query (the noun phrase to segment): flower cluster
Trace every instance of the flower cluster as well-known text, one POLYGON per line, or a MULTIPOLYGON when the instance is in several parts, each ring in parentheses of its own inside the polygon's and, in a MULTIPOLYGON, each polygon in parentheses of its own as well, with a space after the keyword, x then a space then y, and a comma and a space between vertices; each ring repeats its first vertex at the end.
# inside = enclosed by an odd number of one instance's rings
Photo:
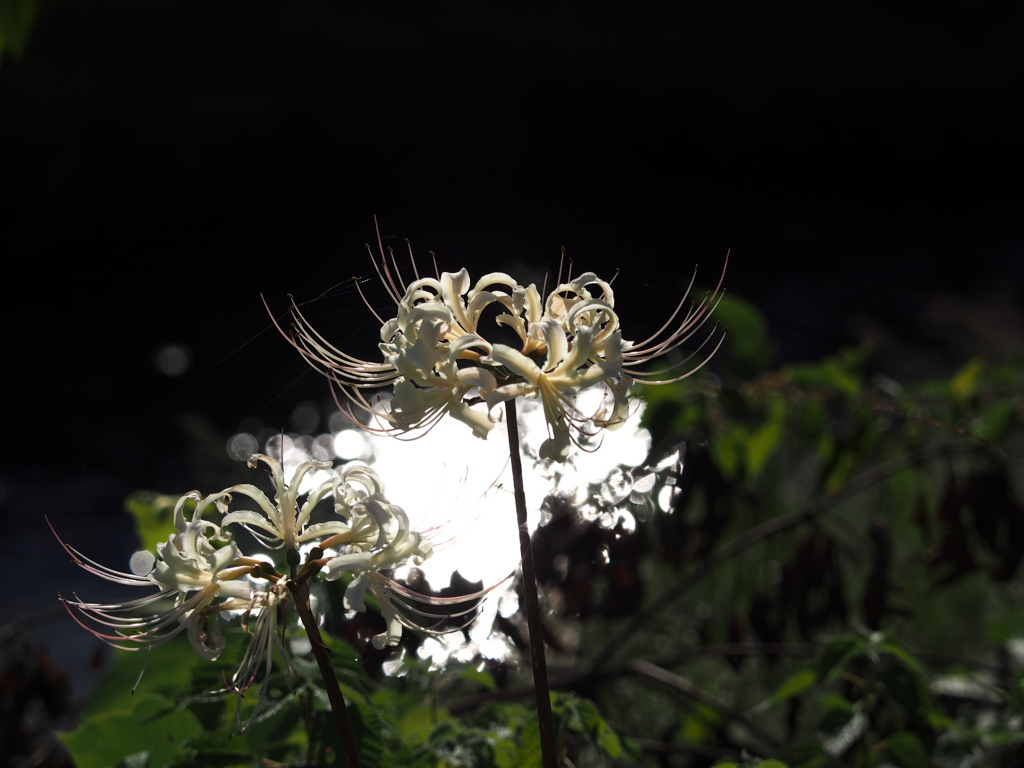
POLYGON ((144 597, 111 604, 90 603, 77 598, 61 599, 77 622, 97 637, 118 648, 136 650, 158 646, 184 633, 200 658, 215 660, 226 645, 220 627, 224 620, 239 617, 252 638, 229 688, 244 691, 264 669, 270 671, 274 647, 281 648, 282 615, 294 586, 322 572, 329 581, 348 573, 356 577, 346 590, 346 602, 351 609, 365 611, 364 596, 367 590, 377 597, 388 629, 372 639, 377 648, 398 645, 403 626, 431 630, 430 623, 450 620, 451 613, 423 610, 423 606, 466 602, 416 595, 387 577, 385 573, 409 562, 418 564, 431 555, 432 542, 411 528, 404 510, 388 501, 381 478, 368 466, 352 465, 330 474, 328 462, 312 461, 300 465, 286 484, 280 463, 267 455, 255 454, 249 459, 249 467, 266 466, 276 489, 273 499, 252 484, 239 484, 205 497, 194 491, 180 498, 174 508, 175 531, 152 552, 138 553, 132 560, 132 572, 120 572, 101 565, 60 541, 75 562, 87 571, 118 584, 156 590, 144 597), (255 558, 244 555, 232 531, 235 526, 246 529, 268 550, 286 549, 288 568, 273 565, 269 557, 255 558), (328 477, 307 491, 301 486, 314 470, 328 477), (232 509, 235 497, 247 497, 258 509, 232 509), (313 522, 314 512, 324 506, 327 520, 313 522))
MULTIPOLYGON (((714 291, 685 311, 686 296, 659 331, 639 344, 623 339, 611 284, 590 271, 560 283, 543 299, 535 284, 524 287, 506 273, 488 273, 473 285, 467 270, 414 280, 405 286, 391 251, 376 268, 396 307, 395 317, 381 321, 380 341, 381 363, 356 359, 329 343, 308 321, 293 300, 291 342, 312 366, 324 373, 350 402, 378 419, 382 433, 395 434, 427 430, 447 414, 467 424, 477 437, 485 438, 501 417, 498 405, 523 395, 541 398, 550 436, 541 450, 544 458, 564 459, 572 442, 621 425, 628 415, 630 392, 635 383, 662 384, 677 381, 695 372, 714 354, 723 339, 696 365, 677 373, 677 365, 656 372, 645 369, 648 363, 679 348, 699 332, 721 298, 721 278, 714 291), (518 347, 489 340, 494 327, 481 327, 485 313, 498 325, 512 330, 518 338, 518 347), (606 395, 593 411, 583 411, 577 405, 576 394, 593 387, 602 387, 606 395), (393 384, 393 398, 387 406, 366 396, 363 391, 393 384)), ((715 336, 714 331, 705 338, 701 348, 715 336)))

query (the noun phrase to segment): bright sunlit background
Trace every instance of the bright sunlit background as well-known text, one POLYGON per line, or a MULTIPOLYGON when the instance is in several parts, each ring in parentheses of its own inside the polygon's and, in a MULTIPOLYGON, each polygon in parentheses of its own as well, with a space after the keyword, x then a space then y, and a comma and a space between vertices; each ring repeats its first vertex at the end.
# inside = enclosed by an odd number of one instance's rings
MULTIPOLYGON (((334 461, 336 467, 307 474, 303 481, 311 488, 326 480, 326 475, 350 463, 364 463, 374 468, 385 482, 387 499, 405 509, 413 528, 427 535, 435 544, 434 554, 419 567, 434 590, 445 588, 456 571, 469 582, 481 582, 484 589, 494 588, 469 631, 468 642, 460 632, 425 640, 419 654, 439 665, 452 656, 465 662, 477 657, 504 658, 512 649, 504 635, 490 636, 496 611, 510 617, 518 608, 514 579, 507 578, 518 568, 520 559, 506 423, 501 419, 485 440, 474 437, 465 424, 445 417, 427 434, 411 440, 377 435, 354 423, 338 410, 327 417, 328 430, 321 434, 282 434, 259 428, 256 419, 246 421, 255 432, 238 432, 227 441, 228 456, 241 462, 258 449, 276 458, 283 456, 286 477, 308 460, 334 461)), ((531 533, 543 521, 545 499, 554 494, 572 503, 585 516, 604 526, 633 530, 637 517, 658 501, 650 498, 657 473, 679 461, 676 453, 654 468, 641 467, 651 448, 650 434, 640 426, 644 405, 637 398, 627 421, 614 431, 604 430, 586 450, 575 446, 564 465, 537 459, 539 446, 549 436, 539 400, 525 400, 519 407, 519 430, 524 459, 524 482, 531 533)), ((306 402, 296 407, 293 422, 320 423, 316 406, 306 402)), ((580 410, 596 409, 603 394, 591 389, 577 397, 580 410)), ((399 579, 407 572, 404 568, 395 574, 399 579)))

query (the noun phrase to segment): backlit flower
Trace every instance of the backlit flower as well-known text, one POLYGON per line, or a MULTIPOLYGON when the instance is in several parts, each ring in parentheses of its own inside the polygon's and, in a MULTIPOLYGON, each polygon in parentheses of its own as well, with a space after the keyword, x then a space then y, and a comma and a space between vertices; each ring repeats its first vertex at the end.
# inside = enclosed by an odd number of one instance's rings
POLYGON ((355 468, 323 482, 307 493, 300 493, 304 477, 313 470, 326 470, 332 463, 314 460, 301 464, 292 475, 290 484, 286 484, 281 463, 265 454, 253 454, 248 461, 249 468, 255 468, 262 463, 267 467, 275 488, 273 501, 260 489, 251 484, 237 484, 215 495, 218 505, 225 510, 235 494, 247 497, 257 504, 259 511, 245 509, 229 512, 222 518, 222 526, 240 524, 268 548, 295 550, 299 544, 348 530, 348 524, 342 519, 310 524, 313 511, 322 500, 332 496, 335 513, 341 515, 347 511, 349 501, 356 499, 356 492, 345 483, 348 476, 364 470, 376 477, 369 468, 355 468))
POLYGON ((158 646, 184 632, 196 653, 203 659, 216 659, 225 644, 216 617, 220 612, 246 609, 252 597, 253 583, 249 577, 260 564, 242 557, 236 545, 225 538, 219 526, 200 517, 211 501, 194 492, 180 498, 175 508, 176 532, 156 547, 156 556, 148 558, 153 567, 147 573, 124 573, 102 566, 60 541, 76 563, 91 573, 123 585, 156 588, 155 592, 144 597, 117 603, 103 604, 60 598, 78 623, 97 637, 118 648, 133 650, 158 646), (191 521, 186 521, 183 510, 187 502, 197 502, 191 521))
MULTIPOLYGON (((448 414, 469 425, 476 436, 485 438, 501 415, 496 406, 515 397, 536 396, 542 401, 550 435, 541 455, 563 460, 570 444, 621 424, 627 416, 633 384, 663 384, 678 381, 698 371, 716 351, 723 337, 693 366, 689 358, 659 370, 651 370, 648 364, 677 350, 702 329, 720 299, 724 270, 716 288, 698 304, 687 304, 686 295, 660 330, 639 344, 623 339, 611 284, 588 272, 560 283, 543 300, 535 285, 523 286, 506 273, 489 273, 473 285, 467 270, 421 279, 409 252, 416 279, 405 285, 391 249, 374 266, 396 308, 395 317, 381 321, 381 362, 357 361, 324 340, 293 302, 291 342, 309 363, 329 377, 336 392, 378 419, 379 431, 394 434, 427 430, 448 414), (606 396, 595 410, 585 411, 577 406, 576 395, 599 385, 606 396), (395 393, 388 406, 367 397, 363 390, 393 384, 395 393), (512 330, 518 338, 518 347, 499 342, 495 332, 499 325, 512 330), (493 325, 481 323, 494 309, 493 325)), ((696 355, 716 336, 713 330, 699 346, 696 355)))

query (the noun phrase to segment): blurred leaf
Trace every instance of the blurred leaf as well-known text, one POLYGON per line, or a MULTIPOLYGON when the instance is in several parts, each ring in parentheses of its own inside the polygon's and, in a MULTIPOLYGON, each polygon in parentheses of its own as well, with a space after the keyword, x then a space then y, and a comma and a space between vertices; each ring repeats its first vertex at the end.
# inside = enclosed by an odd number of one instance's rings
POLYGON ((144 694, 134 698, 128 710, 119 709, 98 714, 86 719, 73 732, 60 736, 74 757, 77 768, 107 768, 119 764, 124 756, 147 752, 149 768, 158 768, 167 765, 180 756, 186 740, 202 733, 202 727, 195 715, 185 709, 179 709, 171 699, 158 694, 144 694))
POLYGON ((516 764, 524 768, 539 768, 542 764, 542 753, 539 734, 539 728, 537 718, 534 714, 523 724, 516 764))
POLYGON ((413 745, 422 744, 428 737, 435 724, 429 707, 422 706, 404 714, 398 725, 398 731, 405 741, 413 745))
POLYGON ((1006 440, 1016 421, 1016 410, 1013 402, 1006 400, 1000 400, 987 406, 977 415, 973 429, 974 433, 983 438, 995 442, 1006 440))
POLYGON ((975 393, 981 372, 984 368, 984 360, 980 357, 975 357, 959 369, 952 377, 950 381, 950 391, 957 400, 967 400, 975 393))
POLYGON ((186 740, 181 754, 189 757, 173 762, 174 768, 228 768, 243 765, 251 765, 255 760, 264 755, 245 748, 248 746, 244 741, 224 733, 208 732, 186 740))
POLYGON ((855 454, 851 451, 845 450, 839 456, 835 462, 825 481, 825 489, 827 493, 832 494, 836 493, 842 489, 856 465, 857 461, 855 454))
POLYGON ((125 508, 135 521, 135 529, 140 541, 140 548, 155 553, 157 543, 166 542, 168 537, 175 532, 173 510, 179 498, 147 491, 140 491, 133 494, 126 500, 125 508))
POLYGON ((861 386, 859 377, 855 375, 856 365, 861 361, 858 356, 853 355, 845 358, 827 358, 819 363, 809 363, 786 366, 781 373, 792 383, 824 388, 849 397, 855 397, 860 394, 861 386))
POLYGON ((772 697, 772 701, 776 703, 784 701, 802 693, 810 689, 818 682, 818 678, 813 669, 804 668, 799 670, 788 677, 783 682, 776 690, 772 697))
POLYGON ((837 711, 843 713, 852 713, 854 710, 853 704, 840 694, 832 693, 824 693, 819 697, 818 704, 818 708, 824 712, 828 712, 837 711))
POLYGON ((0 66, 6 53, 16 60, 20 59, 27 47, 30 34, 39 12, 39 3, 35 0, 0 0, 0 66))
POLYGON ((828 679, 839 674, 846 663, 862 652, 868 642, 864 637, 857 635, 843 635, 828 642, 820 659, 814 667, 816 679, 820 681, 828 679))
POLYGON ((888 736, 885 740, 883 746, 888 755, 902 768, 930 768, 931 761, 927 751, 917 735, 910 733, 898 733, 888 736))
POLYGON ((684 711, 681 724, 676 730, 676 739, 685 743, 696 744, 703 744, 712 743, 717 727, 723 723, 723 718, 718 712, 705 705, 698 704, 684 711))
POLYGON ((933 708, 931 697, 927 685, 916 664, 901 663, 885 665, 878 673, 878 679, 883 685, 887 693, 907 714, 915 724, 925 727, 929 726, 929 717, 933 708))
POLYGON ((497 685, 492 675, 486 670, 478 670, 471 667, 463 668, 459 673, 459 677, 463 679, 476 684, 489 691, 493 691, 497 689, 497 685))
POLYGON ((755 479, 778 448, 783 434, 783 423, 785 415, 785 406, 781 398, 773 401, 768 419, 750 435, 746 442, 746 463, 749 479, 755 479))
POLYGON ((719 436, 709 444, 708 448, 714 462, 725 477, 730 480, 735 480, 739 478, 744 469, 744 461, 747 451, 747 444, 749 440, 749 433, 741 427, 735 426, 728 432, 719 436))
POLYGON ((775 346, 769 336, 767 320, 763 314, 752 304, 732 293, 723 296, 715 312, 714 319, 729 330, 729 334, 725 349, 741 376, 748 376, 765 370, 771 363, 775 355, 775 346))
POLYGON ((590 737, 591 741, 612 758, 618 758, 622 752, 622 747, 619 737, 598 711, 596 706, 589 700, 581 699, 576 704, 576 708, 585 730, 590 737))
POLYGON ((128 712, 132 710, 139 695, 158 693, 174 694, 189 691, 191 686, 192 668, 201 662, 189 643, 181 637, 147 651, 132 652, 114 649, 114 660, 103 678, 96 687, 81 714, 83 719, 106 712, 128 712))

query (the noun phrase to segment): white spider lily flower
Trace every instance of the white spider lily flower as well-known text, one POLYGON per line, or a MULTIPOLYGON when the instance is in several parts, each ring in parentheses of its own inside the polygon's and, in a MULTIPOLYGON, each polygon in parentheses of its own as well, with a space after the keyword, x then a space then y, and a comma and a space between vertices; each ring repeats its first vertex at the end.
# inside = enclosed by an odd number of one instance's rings
POLYGON ((117 648, 135 650, 159 646, 184 632, 197 655, 206 660, 216 659, 225 645, 216 620, 216 613, 244 608, 251 599, 252 583, 249 577, 259 565, 254 561, 242 557, 236 545, 229 541, 216 548, 212 542, 226 542, 219 526, 200 517, 203 510, 215 501, 193 492, 182 497, 175 506, 176 532, 165 542, 158 544, 154 568, 146 574, 118 572, 89 559, 56 537, 77 565, 109 581, 129 586, 156 587, 157 591, 144 597, 117 603, 101 604, 59 597, 77 623, 98 638, 117 648), (191 520, 185 521, 183 509, 187 501, 196 501, 197 505, 191 520))
POLYGON ((318 543, 323 548, 339 548, 339 553, 324 555, 318 562, 326 579, 335 580, 347 572, 356 576, 346 589, 345 604, 351 610, 365 611, 364 595, 368 589, 376 598, 387 625, 387 630, 373 638, 374 647, 396 646, 400 639, 403 626, 438 633, 454 631, 471 622, 478 612, 479 603, 488 590, 456 598, 424 597, 382 574, 410 563, 419 565, 433 553, 433 542, 420 533, 411 529, 408 517, 402 508, 390 503, 381 492, 367 496, 351 506, 351 532, 331 536, 318 543), (441 624, 464 616, 470 616, 469 620, 454 627, 439 628, 441 624), (442 606, 455 606, 456 610, 437 612, 422 609, 427 605, 442 606))
POLYGON ((269 499, 263 491, 251 484, 237 484, 217 494, 217 504, 224 511, 235 493, 246 496, 257 504, 260 510, 237 510, 226 513, 221 522, 224 527, 237 523, 241 525, 268 548, 296 550, 299 544, 349 530, 348 524, 342 519, 310 524, 310 519, 315 507, 328 496, 333 497, 334 511, 341 516, 347 513, 349 503, 357 500, 359 494, 346 483, 350 477, 356 477, 360 483, 367 482, 373 487, 380 485, 379 478, 368 467, 351 468, 322 483, 306 494, 300 493, 300 487, 305 476, 312 470, 331 468, 331 463, 314 460, 301 464, 292 476, 290 484, 286 484, 281 463, 265 454, 252 454, 247 465, 255 470, 261 462, 268 468, 275 487, 274 500, 269 499))
POLYGON ((549 438, 541 447, 541 458, 565 459, 574 432, 589 435, 603 428, 614 429, 624 423, 628 415, 628 393, 633 381, 623 373, 619 334, 616 330, 607 341, 605 355, 592 352, 596 327, 584 325, 576 329, 571 345, 566 342, 565 334, 554 320, 547 318, 531 327, 538 337, 545 339, 546 356, 542 364, 516 350, 501 344, 493 345, 491 356, 485 362, 501 366, 513 374, 512 382, 496 389, 487 399, 489 408, 512 398, 535 395, 540 397, 549 431, 549 438), (575 407, 574 396, 580 391, 602 382, 613 398, 612 409, 602 406, 595 413, 587 414, 575 407))
POLYGON ((489 353, 491 345, 474 334, 464 333, 448 338, 456 322, 448 308, 436 303, 420 304, 406 314, 404 327, 396 318, 385 327, 393 330, 388 344, 380 344, 391 364, 403 375, 396 381, 390 410, 386 412, 376 411, 378 416, 400 432, 427 430, 446 413, 470 426, 476 436, 484 438, 495 424, 487 415, 473 409, 464 400, 474 390, 485 397, 495 389, 497 383, 492 373, 476 365, 465 367, 459 364, 463 361, 477 362, 489 353))
POLYGON ((673 352, 700 332, 720 301, 728 255, 717 285, 699 304, 687 301, 696 273, 675 311, 657 332, 638 344, 623 339, 611 284, 590 271, 558 283, 543 302, 535 285, 523 286, 506 273, 488 273, 473 286, 467 269, 420 278, 409 250, 415 280, 406 286, 392 251, 382 251, 375 270, 396 308, 395 316, 385 321, 370 305, 356 281, 359 293, 381 323, 382 364, 355 360, 326 342, 292 302, 293 330, 290 340, 308 362, 330 378, 335 392, 380 420, 382 427, 367 429, 393 435, 428 430, 447 414, 469 425, 476 436, 485 438, 500 418, 499 404, 516 397, 535 396, 541 398, 551 437, 542 450, 545 457, 564 460, 570 444, 621 424, 628 415, 628 399, 634 384, 669 384, 694 374, 715 354, 725 335, 694 365, 690 362, 717 336, 713 329, 692 355, 661 370, 650 370, 649 363, 673 352), (496 303, 499 309, 494 323, 513 329, 522 345, 518 348, 495 342, 490 329, 482 327, 483 312, 496 303), (576 394, 593 386, 603 386, 612 402, 586 414, 576 407, 576 394), (367 398, 363 390, 393 384, 395 394, 388 407, 367 398), (475 409, 482 402, 487 410, 475 409))
POLYGON ((431 541, 418 532, 411 530, 407 515, 401 507, 389 503, 382 494, 375 494, 351 506, 352 526, 349 532, 333 535, 320 542, 319 546, 324 549, 342 547, 344 551, 337 554, 326 555, 320 559, 325 577, 329 580, 337 579, 344 571, 356 574, 369 571, 391 570, 400 567, 410 561, 418 565, 431 555, 433 546, 431 541))

